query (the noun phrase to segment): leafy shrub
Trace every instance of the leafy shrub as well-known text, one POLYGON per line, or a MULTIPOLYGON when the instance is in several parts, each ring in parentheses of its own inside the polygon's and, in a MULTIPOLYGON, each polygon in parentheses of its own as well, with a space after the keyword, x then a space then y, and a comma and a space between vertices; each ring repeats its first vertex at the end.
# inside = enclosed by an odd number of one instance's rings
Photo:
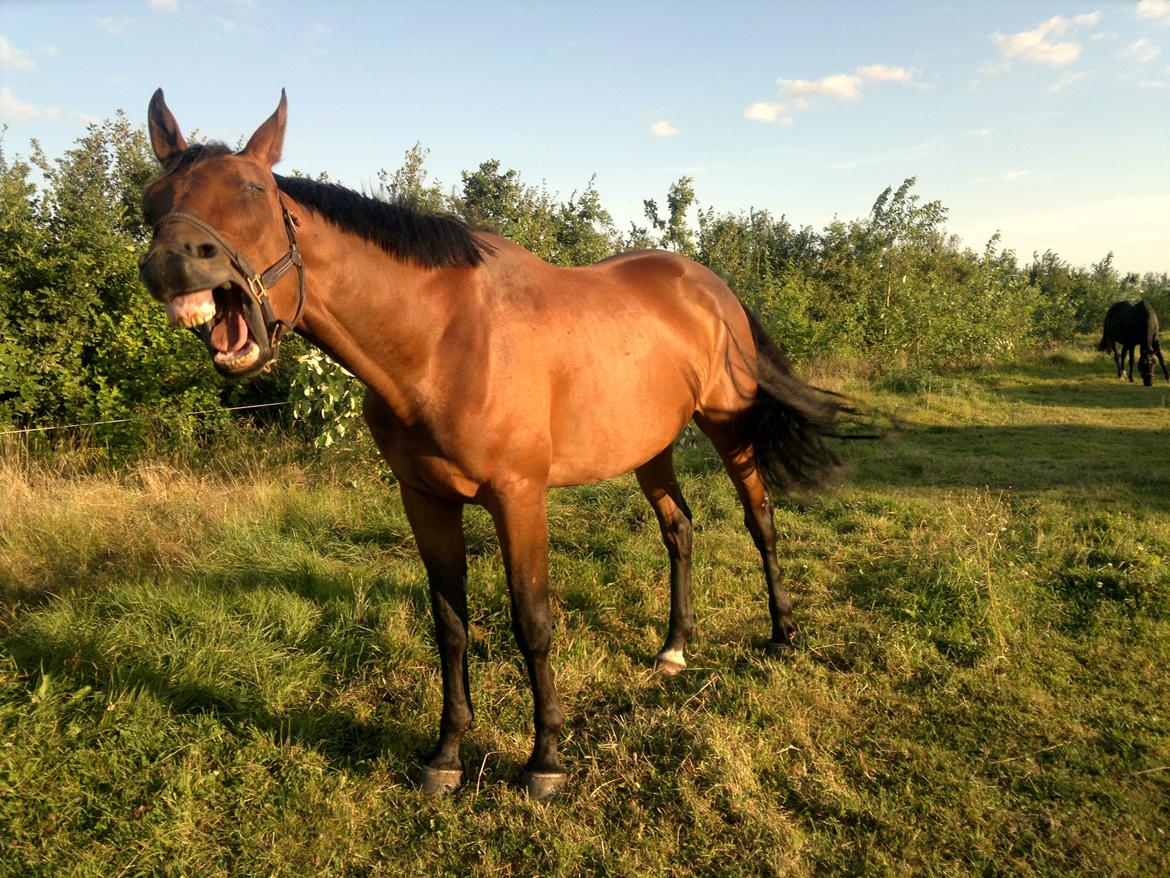
POLYGON ((158 435, 160 424, 183 438, 217 421, 180 416, 182 412, 220 408, 221 386, 196 338, 168 327, 162 308, 147 297, 138 279, 137 260, 147 236, 136 194, 155 169, 143 135, 120 114, 116 119, 91 127, 74 148, 52 164, 37 152, 33 158, 45 181, 40 191, 28 180, 32 168, 24 162, 8 162, 0 151, 0 238, 5 254, 0 272, 0 421, 13 425, 56 423, 133 418, 133 422, 112 428, 104 434, 115 445, 137 442, 148 432, 158 435))
MULTIPOLYGON (((1023 270, 995 235, 981 254, 964 248, 946 232, 947 209, 939 202, 920 199, 912 177, 880 194, 866 218, 835 221, 819 232, 762 211, 724 213, 698 208, 693 180, 684 176, 667 188, 664 217, 653 199, 643 202, 649 225, 619 236, 593 182, 565 202, 492 159, 463 174, 461 192, 427 180, 424 148, 416 144, 395 173, 379 172, 379 194, 425 210, 449 210, 512 237, 550 261, 564 265, 590 264, 623 248, 658 245, 695 258, 723 277, 794 359, 845 356, 911 370, 904 383, 923 383, 925 374, 1015 357, 1038 346, 1094 330, 1112 300, 1145 297, 1170 312, 1170 280, 1164 275, 1118 277, 1109 255, 1088 270, 1071 267, 1049 250, 1023 270)), ((140 212, 140 191, 157 168, 144 134, 122 115, 91 127, 65 155, 50 163, 35 145, 30 161, 7 161, 0 141, 0 424, 20 426, 130 418, 109 432, 113 444, 128 446, 161 439, 186 444, 233 423, 224 407, 292 400, 293 418, 322 446, 344 438, 361 406, 357 381, 321 354, 304 354, 305 342, 290 338, 278 367, 262 381, 226 386, 208 365, 206 353, 192 335, 173 330, 138 282, 136 261, 150 237, 140 212), (196 420, 185 412, 212 410, 196 420), (34 166, 44 183, 31 182, 34 166)))
POLYGON ((289 390, 293 419, 318 447, 330 447, 344 440, 359 423, 364 389, 361 384, 352 374, 319 351, 311 350, 298 357, 289 390))

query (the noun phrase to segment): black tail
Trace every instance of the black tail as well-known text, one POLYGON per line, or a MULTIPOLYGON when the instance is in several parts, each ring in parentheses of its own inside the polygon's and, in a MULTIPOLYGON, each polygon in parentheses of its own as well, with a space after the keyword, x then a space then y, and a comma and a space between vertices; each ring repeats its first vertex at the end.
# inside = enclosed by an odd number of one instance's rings
POLYGON ((1096 350, 1101 351, 1109 351, 1111 346, 1109 341, 1108 336, 1103 334, 1103 335, 1096 348, 1096 350))
POLYGON ((788 360, 752 312, 745 307, 757 353, 758 385, 757 396, 744 421, 744 436, 754 447, 757 466, 770 490, 777 494, 795 488, 809 488, 821 485, 840 468, 840 460, 824 440, 839 435, 833 430, 840 413, 853 411, 840 395, 808 385, 796 377, 788 360))

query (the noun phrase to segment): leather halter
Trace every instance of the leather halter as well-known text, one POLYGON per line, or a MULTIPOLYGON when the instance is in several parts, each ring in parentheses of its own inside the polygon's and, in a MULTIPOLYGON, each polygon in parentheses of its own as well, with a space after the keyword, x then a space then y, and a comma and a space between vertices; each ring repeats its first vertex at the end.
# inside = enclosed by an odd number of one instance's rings
POLYGON ((274 354, 285 334, 296 327, 303 314, 306 302, 306 282, 304 268, 295 230, 295 221, 282 201, 282 214, 289 241, 289 251, 262 273, 256 272, 246 257, 229 245, 213 227, 195 215, 181 211, 174 211, 161 218, 155 227, 155 235, 166 222, 181 221, 195 226, 216 241, 244 281, 243 293, 250 297, 259 309, 264 321, 269 344, 274 354), (275 317, 268 294, 268 289, 277 283, 293 266, 297 269, 299 280, 298 302, 295 314, 291 322, 286 322, 275 317))

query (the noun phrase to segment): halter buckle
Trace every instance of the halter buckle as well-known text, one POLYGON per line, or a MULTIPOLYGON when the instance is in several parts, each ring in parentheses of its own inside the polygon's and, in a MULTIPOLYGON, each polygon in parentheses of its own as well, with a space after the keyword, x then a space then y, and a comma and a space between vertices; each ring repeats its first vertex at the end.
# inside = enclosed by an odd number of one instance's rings
POLYGON ((245 278, 252 296, 260 302, 263 302, 267 297, 267 292, 260 275, 245 276, 245 278))

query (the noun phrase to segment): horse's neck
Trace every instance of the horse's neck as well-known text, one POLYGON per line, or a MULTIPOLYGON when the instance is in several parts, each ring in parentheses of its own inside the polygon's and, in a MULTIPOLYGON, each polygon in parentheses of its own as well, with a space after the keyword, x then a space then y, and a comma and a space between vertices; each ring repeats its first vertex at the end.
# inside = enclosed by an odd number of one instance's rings
POLYGON ((446 310, 447 298, 436 291, 434 282, 428 282, 426 296, 420 292, 424 281, 433 281, 434 273, 393 258, 383 250, 310 214, 303 221, 301 243, 308 289, 305 315, 299 328, 303 335, 375 391, 402 422, 413 422, 422 404, 420 378, 448 316, 446 310))

